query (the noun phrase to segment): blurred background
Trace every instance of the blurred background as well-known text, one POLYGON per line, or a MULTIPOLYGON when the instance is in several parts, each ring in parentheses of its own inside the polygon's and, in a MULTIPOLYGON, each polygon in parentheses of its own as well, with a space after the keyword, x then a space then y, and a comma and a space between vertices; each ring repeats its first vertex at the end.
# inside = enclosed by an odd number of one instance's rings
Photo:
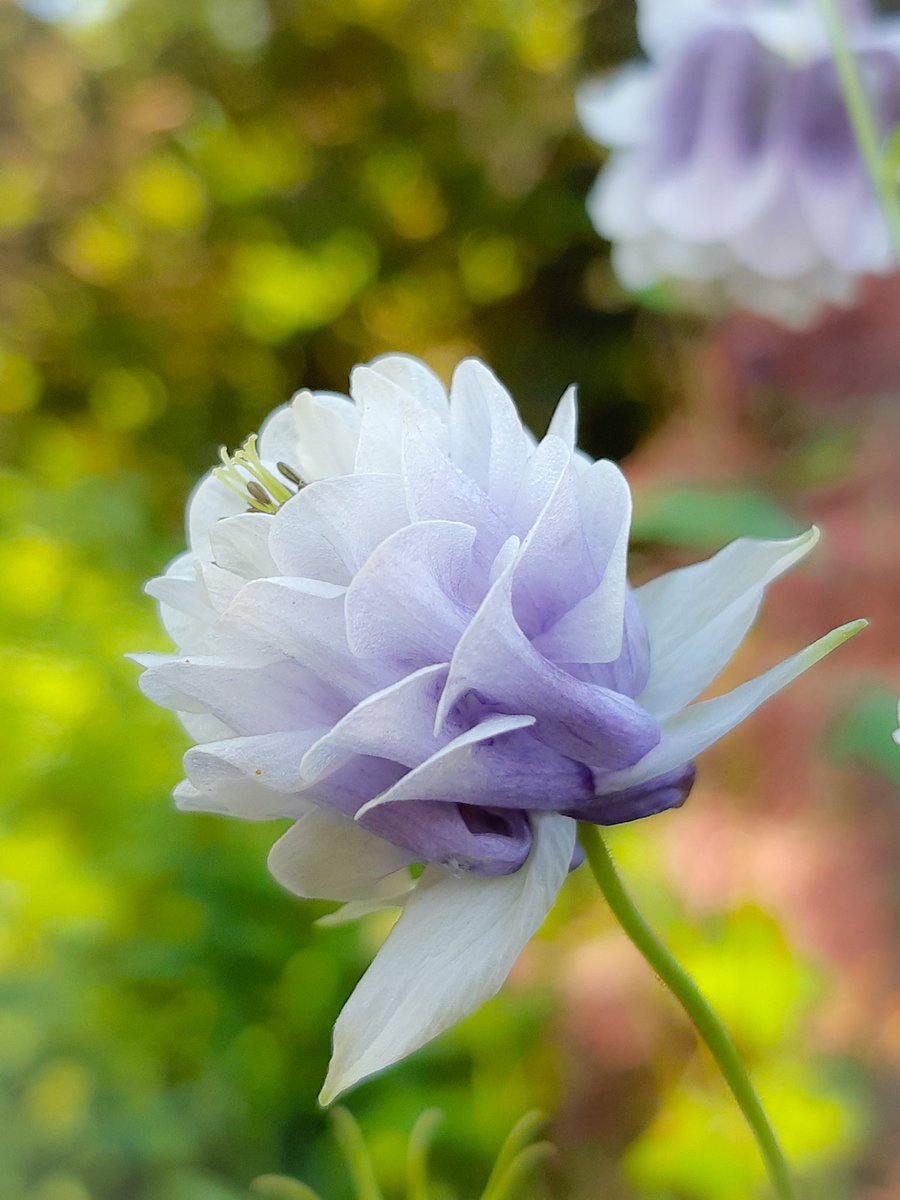
MULTIPOLYGON (((860 308, 799 337, 747 317, 705 327, 668 311, 663 295, 639 309, 618 290, 582 208, 599 159, 574 122, 573 89, 583 76, 634 54, 633 6, 573 0, 5 0, 0 7, 0 643, 3 756, 0 838, 0 1200, 240 1200, 260 1172, 300 1175, 331 1200, 350 1195, 325 1118, 315 1105, 334 1018, 385 931, 377 917, 345 930, 311 927, 328 906, 294 902, 265 873, 265 851, 280 830, 176 813, 169 799, 186 742, 173 720, 140 697, 126 651, 167 648, 141 584, 181 548, 183 501, 221 442, 234 445, 299 386, 344 391, 350 366, 390 349, 421 354, 445 379, 460 356, 478 353, 494 366, 539 432, 566 384, 580 384, 584 447, 624 462, 636 492, 635 579, 706 555, 740 534, 784 536, 816 520, 826 536, 810 565, 776 587, 728 682, 760 671, 833 626, 864 614, 873 625, 703 758, 698 786, 685 809, 612 832, 612 846, 647 916, 691 970, 731 1028, 815 1200, 894 1200, 900 1193, 900 970, 897 951, 900 752, 891 740, 900 680, 897 549, 900 539, 900 283, 882 280, 860 308)), ((582 871, 496 1000, 426 1051, 350 1096, 390 1195, 399 1194, 405 1134, 425 1106, 446 1110, 435 1159, 449 1196, 475 1197, 505 1132, 527 1107, 545 1107, 559 1154, 524 1194, 570 1200, 745 1200, 765 1193, 754 1146, 683 1018, 612 923, 582 871)))

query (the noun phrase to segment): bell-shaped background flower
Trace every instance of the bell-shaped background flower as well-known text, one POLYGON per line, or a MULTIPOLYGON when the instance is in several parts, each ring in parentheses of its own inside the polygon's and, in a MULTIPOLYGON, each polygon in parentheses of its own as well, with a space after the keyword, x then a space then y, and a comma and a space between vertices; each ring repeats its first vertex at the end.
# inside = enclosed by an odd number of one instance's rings
MULTIPOLYGON (((668 283, 684 301, 712 313, 735 306, 770 317, 790 327, 806 327, 829 305, 852 305, 863 277, 890 273, 898 267, 896 253, 851 127, 816 0, 638 0, 638 34, 647 56, 579 89, 578 112, 588 134, 612 152, 587 200, 594 227, 613 243, 613 267, 624 286, 633 292, 668 283)), ((900 19, 881 16, 864 0, 842 0, 843 14, 877 122, 886 136, 900 121, 900 19)))
POLYGON ((145 695, 178 713, 197 745, 184 756, 186 779, 176 790, 179 806, 252 819, 294 818, 269 858, 274 877, 298 895, 344 902, 338 920, 392 905, 403 909, 398 922, 338 1019, 324 1100, 408 1054, 495 994, 577 861, 576 820, 612 825, 681 805, 694 782, 693 758, 861 626, 846 625, 730 693, 697 701, 735 653, 756 615, 766 587, 816 544, 816 530, 784 542, 739 539, 706 562, 678 569, 632 591, 626 573, 632 497, 620 469, 577 451, 575 390, 566 391, 540 443, 524 428, 511 397, 483 363, 468 359, 455 371, 450 395, 422 362, 390 355, 353 370, 349 397, 304 392, 269 417, 258 439, 200 482, 187 507, 190 549, 149 585, 178 652, 140 657, 145 695))

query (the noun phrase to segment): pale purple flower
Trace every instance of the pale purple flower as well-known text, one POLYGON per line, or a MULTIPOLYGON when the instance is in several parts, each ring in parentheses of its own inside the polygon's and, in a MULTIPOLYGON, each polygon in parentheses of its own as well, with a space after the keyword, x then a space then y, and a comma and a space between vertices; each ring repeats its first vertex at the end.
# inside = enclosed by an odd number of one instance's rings
MULTIPOLYGON (((898 261, 853 134, 815 0, 638 0, 639 34, 648 60, 632 63, 580 89, 577 108, 586 131, 612 152, 587 201, 596 230, 613 242, 613 267, 626 288, 638 291, 666 281, 684 298, 712 311, 732 306, 754 310, 795 328, 810 324, 827 304, 852 304, 863 276, 892 273, 898 261)), ((900 22, 875 15, 865 0, 843 0, 843 10, 877 119, 885 134, 900 122, 900 22)))
POLYGON ((754 620, 766 586, 813 547, 816 531, 785 542, 738 540, 708 561, 666 574, 633 592, 625 574, 632 498, 622 473, 609 461, 594 462, 577 450, 575 390, 567 391, 539 444, 523 426, 512 400, 488 368, 474 359, 457 367, 449 397, 437 378, 416 359, 389 355, 352 371, 351 396, 303 392, 268 418, 258 439, 199 484, 187 507, 189 550, 148 586, 178 652, 140 657, 145 695, 178 713, 197 745, 186 753, 179 806, 252 819, 294 818, 296 823, 271 850, 275 878, 299 895, 344 902, 343 917, 399 905, 400 919, 338 1019, 324 1100, 411 1052, 493 996, 552 904, 576 857, 576 819, 610 825, 680 805, 692 786, 694 757, 859 627, 847 625, 731 693, 692 704, 727 664, 754 620))

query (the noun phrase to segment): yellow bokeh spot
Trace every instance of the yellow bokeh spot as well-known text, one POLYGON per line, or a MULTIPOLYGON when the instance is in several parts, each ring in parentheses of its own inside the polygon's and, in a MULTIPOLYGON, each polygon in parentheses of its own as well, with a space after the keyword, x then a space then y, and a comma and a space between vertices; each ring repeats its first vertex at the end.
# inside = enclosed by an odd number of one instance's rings
POLYGON ((25 1093, 23 1109, 29 1121, 51 1135, 62 1136, 76 1132, 85 1122, 91 1097, 92 1083, 90 1075, 83 1065, 75 1061, 59 1059, 49 1063, 37 1077, 25 1093))
POLYGON ((28 411, 34 408, 39 401, 43 387, 41 374, 31 362, 17 355, 0 350, 0 414, 12 414, 28 411))
POLYGON ((115 432, 130 432, 151 423, 164 411, 167 399, 165 388, 158 376, 149 370, 137 369, 112 368, 96 376, 89 394, 89 405, 98 422, 106 428, 115 432))
POLYGON ((75 725, 94 712, 103 698, 104 686, 102 678, 93 666, 61 656, 43 656, 36 653, 17 653, 13 648, 0 653, 0 665, 16 682, 16 697, 18 706, 56 725, 75 725))
POLYGON ((177 229, 193 229, 203 220, 207 209, 207 199, 205 189, 196 175, 173 157, 165 156, 142 162, 133 167, 123 179, 122 189, 125 199, 145 222, 164 228, 177 229))
POLYGON ((0 543, 0 608, 18 617, 39 616, 47 613, 56 604, 70 580, 72 572, 70 555, 62 545, 44 535, 22 535, 0 543))
POLYGON ((479 234, 466 237, 459 249, 459 266, 461 282, 466 293, 474 302, 483 304, 498 301, 516 293, 522 286, 524 279, 524 269, 520 252, 514 240, 506 235, 479 234))
POLYGON ((41 1029, 39 1021, 22 1012, 0 1011, 0 1070, 6 1071, 10 1070, 19 1071, 38 1054, 41 1041, 41 1029))
POLYGON ((12 163, 0 169, 0 230, 15 230, 23 228, 30 224, 38 213, 39 192, 42 180, 36 168, 32 165, 12 163))
POLYGON ((91 1200, 91 1195, 84 1183, 74 1176, 61 1174, 54 1174, 44 1178, 28 1193, 27 1200, 91 1200))
POLYGON ((579 33, 572 13, 556 0, 545 0, 528 6, 532 9, 515 27, 517 46, 520 59, 526 67, 538 72, 549 73, 556 71, 577 54, 579 33))
POLYGON ((377 266, 377 249, 367 237, 352 230, 335 234, 309 251, 279 243, 259 243, 240 247, 234 256, 235 299, 241 321, 251 335, 273 342, 281 341, 294 333, 321 327, 337 318, 355 297, 370 285, 377 266))
POLYGON ((132 265, 137 253, 137 243, 135 237, 118 214, 109 210, 97 209, 80 214, 65 230, 57 246, 58 255, 74 274, 91 283, 111 284, 123 277, 132 265))
POLYGON ((444 228, 448 219, 447 209, 437 185, 429 173, 422 158, 414 149, 404 146, 397 146, 372 156, 366 164, 364 174, 368 189, 397 233, 410 240, 423 240, 434 236, 444 228))

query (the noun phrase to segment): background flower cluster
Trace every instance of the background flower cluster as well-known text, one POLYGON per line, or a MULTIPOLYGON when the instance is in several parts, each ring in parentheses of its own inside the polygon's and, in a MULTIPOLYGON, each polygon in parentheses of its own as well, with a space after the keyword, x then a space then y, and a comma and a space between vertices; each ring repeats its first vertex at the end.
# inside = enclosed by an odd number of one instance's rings
MULTIPOLYGON (((167 649, 139 584, 180 547, 183 497, 222 441, 234 445, 298 385, 342 389, 351 365, 393 348, 421 355, 441 373, 468 352, 490 360, 539 432, 566 385, 581 383, 583 445, 594 455, 625 457, 636 495, 636 580, 707 554, 738 535, 788 536, 816 520, 827 534, 814 564, 784 583, 734 671, 737 680, 769 665, 852 610, 871 617, 872 628, 706 758, 702 779, 683 813, 615 833, 614 847, 645 908, 734 1030, 792 1155, 809 1165, 823 1200, 887 1200, 900 1185, 895 1093, 900 1051, 900 999, 890 947, 896 936, 896 691, 899 655, 890 635, 898 598, 890 563, 898 540, 898 285, 881 280, 862 307, 799 337, 743 317, 709 331, 668 314, 664 294, 637 310, 618 288, 583 208, 598 162, 573 113, 577 81, 636 53, 631 5, 542 0, 435 5, 424 0, 131 0, 34 0, 0 9, 0 448, 0 653, 7 681, 0 702, 6 749, 0 832, 0 1190, 2 1200, 237 1200, 258 1173, 296 1174, 322 1189, 338 1173, 325 1124, 310 1102, 324 1069, 330 1022, 384 933, 377 920, 320 937, 309 923, 325 910, 284 896, 263 868, 272 832, 170 811, 182 749, 168 719, 141 700, 122 654, 137 645, 167 649)), ((588 881, 575 881, 501 996, 434 1047, 352 1100, 384 1180, 400 1179, 406 1130, 429 1103, 449 1112, 435 1155, 463 1194, 474 1193, 511 1122, 535 1102, 557 1113, 546 1194, 578 1199, 745 1200, 760 1172, 754 1152, 676 1011, 592 898, 588 881)))

